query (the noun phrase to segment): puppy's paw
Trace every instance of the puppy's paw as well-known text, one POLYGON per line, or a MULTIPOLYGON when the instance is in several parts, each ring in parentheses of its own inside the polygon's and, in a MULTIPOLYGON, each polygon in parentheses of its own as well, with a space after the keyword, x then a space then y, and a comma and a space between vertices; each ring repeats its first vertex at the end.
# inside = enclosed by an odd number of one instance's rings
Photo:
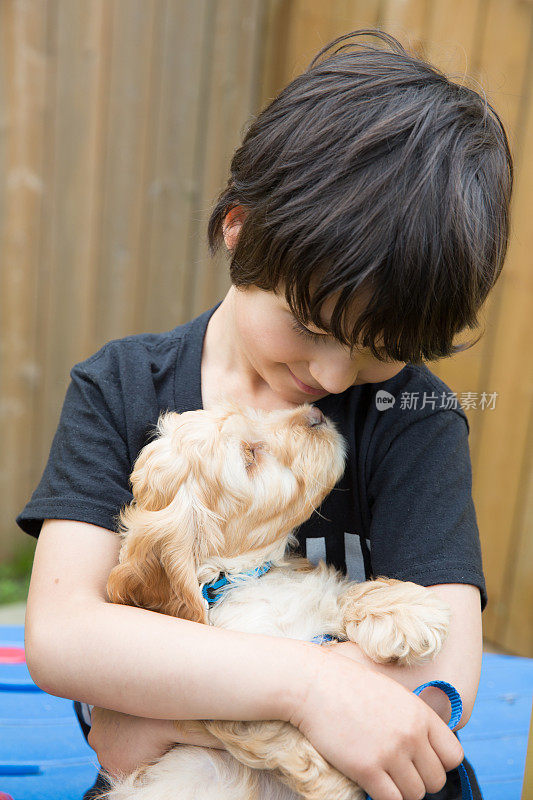
POLYGON ((339 600, 348 639, 358 644, 368 657, 377 663, 398 663, 405 666, 433 659, 441 649, 448 632, 450 617, 450 607, 429 589, 413 583, 384 578, 377 578, 351 587, 339 600))

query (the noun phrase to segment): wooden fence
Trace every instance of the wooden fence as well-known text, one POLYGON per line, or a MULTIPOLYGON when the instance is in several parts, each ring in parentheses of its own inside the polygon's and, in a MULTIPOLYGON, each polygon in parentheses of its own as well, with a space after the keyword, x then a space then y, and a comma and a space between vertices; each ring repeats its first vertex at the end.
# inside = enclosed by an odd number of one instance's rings
POLYGON ((147 330, 163 331, 191 318, 221 298, 229 286, 224 255, 210 259, 206 243, 206 224, 212 203, 227 177, 229 161, 249 118, 307 65, 315 52, 337 35, 362 27, 380 25, 459 80, 464 73, 481 82, 508 127, 517 170, 512 243, 504 271, 484 310, 486 335, 472 350, 430 367, 460 395, 473 393, 476 407, 468 408, 474 491, 490 600, 484 619, 486 637, 515 653, 533 655, 533 520, 531 319, 533 228, 530 222, 533 186, 533 124, 533 3, 523 0, 271 0, 0 0, 0 162, 1 350, 0 421, 2 438, 0 548, 5 556, 22 540, 13 520, 40 478, 55 430, 71 367, 110 339, 147 330), (480 408, 481 393, 498 393, 493 408, 480 408))

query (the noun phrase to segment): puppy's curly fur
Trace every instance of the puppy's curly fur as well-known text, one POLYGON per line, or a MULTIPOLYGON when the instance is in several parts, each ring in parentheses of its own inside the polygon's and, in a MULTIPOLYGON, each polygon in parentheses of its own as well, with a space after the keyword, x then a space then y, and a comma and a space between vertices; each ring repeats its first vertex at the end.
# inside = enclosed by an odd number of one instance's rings
MULTIPOLYGON (((415 663, 436 656, 446 636, 450 616, 447 607, 428 590, 411 583, 382 578, 357 585, 321 562, 317 567, 290 553, 296 541, 292 531, 309 517, 339 480, 344 470, 346 444, 333 425, 313 406, 266 412, 224 402, 208 411, 166 412, 159 419, 156 438, 139 453, 131 479, 134 501, 121 512, 122 545, 118 564, 109 575, 107 589, 110 602, 133 605, 202 623, 243 631, 308 640, 323 633, 354 641, 376 662, 415 663), (234 578, 231 586, 209 610, 201 594, 201 585, 216 579, 221 571, 234 578), (259 579, 241 574, 270 561, 272 569, 259 579)), ((109 800, 199 800, 214 796, 219 800, 360 800, 365 793, 325 761, 296 727, 284 722, 195 721, 186 726, 204 726, 224 744, 225 750, 176 745, 155 763, 146 764, 121 779, 107 775, 113 789, 101 796, 109 800)))

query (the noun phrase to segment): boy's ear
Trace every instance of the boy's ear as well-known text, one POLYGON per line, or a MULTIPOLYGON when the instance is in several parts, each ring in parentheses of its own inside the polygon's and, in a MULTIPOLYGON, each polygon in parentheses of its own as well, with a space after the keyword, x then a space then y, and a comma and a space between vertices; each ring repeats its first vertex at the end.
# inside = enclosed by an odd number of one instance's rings
POLYGON ((244 206, 235 206, 227 213, 222 226, 224 239, 227 249, 233 251, 236 247, 242 225, 248 213, 244 206))

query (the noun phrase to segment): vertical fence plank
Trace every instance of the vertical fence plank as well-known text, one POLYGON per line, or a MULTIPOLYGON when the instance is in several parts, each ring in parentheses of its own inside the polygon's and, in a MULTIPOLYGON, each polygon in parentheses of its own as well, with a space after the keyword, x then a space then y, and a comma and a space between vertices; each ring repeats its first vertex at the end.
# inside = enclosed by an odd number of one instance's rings
POLYGON ((285 84, 289 82, 305 70, 314 56, 331 38, 329 29, 331 16, 330 7, 319 0, 293 0, 291 4, 286 43, 287 48, 285 84))
POLYGON ((478 37, 483 24, 483 14, 486 0, 432 0, 429 8, 425 38, 425 54, 429 61, 460 82, 464 75, 475 69, 478 37))
POLYGON ((99 231, 98 226, 102 130, 101 103, 105 65, 102 56, 108 20, 106 2, 98 0, 89 6, 81 0, 66 3, 53 1, 49 6, 48 33, 46 56, 48 70, 46 127, 44 137, 46 195, 43 207, 38 284, 38 327, 37 356, 41 369, 41 380, 34 398, 32 437, 35 444, 34 485, 39 478, 59 416, 71 366, 91 352, 94 343, 93 320, 95 309, 95 286, 99 231))
POLYGON ((378 0, 341 0, 330 5, 330 20, 326 38, 331 39, 354 30, 368 28, 374 28, 378 25, 380 4, 378 0))
POLYGON ((4 78, 1 85, 2 123, 2 147, 5 179, 2 186, 2 207, 0 295, 1 310, 0 325, 1 396, 0 419, 2 447, 2 465, 0 473, 0 493, 2 512, 0 535, 0 558, 10 551, 17 535, 12 521, 30 489, 33 446, 31 435, 32 397, 39 375, 34 348, 36 332, 36 300, 35 289, 38 264, 39 229, 43 195, 43 164, 42 137, 44 122, 45 64, 44 57, 47 5, 40 2, 20 1, 0 4, 1 65, 4 78))
POLYGON ((154 122, 157 118, 157 77, 161 47, 163 3, 158 0, 111 0, 112 16, 106 121, 100 237, 97 267, 99 271, 93 321, 93 339, 105 341, 136 331, 136 295, 143 280, 138 276, 144 266, 141 262, 147 234, 147 192, 154 137, 154 122))
POLYGON ((209 10, 206 0, 193 3, 182 1, 166 3, 161 50, 159 54, 160 66, 157 137, 153 144, 155 149, 154 166, 148 187, 149 249, 140 271, 143 278, 143 286, 138 299, 140 330, 160 330, 176 326, 192 317, 190 286, 197 231, 193 219, 198 203, 200 178, 204 156, 203 140, 207 107, 207 66, 211 48, 209 10))
POLYGON ((287 67, 286 61, 288 56, 288 39, 291 15, 291 0, 267 0, 264 7, 262 61, 258 87, 258 98, 257 107, 264 105, 275 97, 286 83, 287 67))
POLYGON ((430 0, 384 0, 380 8, 379 24, 386 30, 397 38, 412 52, 421 56, 425 55, 427 29, 430 10, 430 0))
POLYGON ((206 243, 206 228, 212 206, 218 194, 226 186, 231 158, 253 113, 258 110, 250 106, 256 96, 257 71, 256 60, 260 51, 258 45, 262 30, 261 25, 260 0, 227 0, 216 5, 215 32, 209 57, 209 93, 206 99, 206 123, 202 161, 202 172, 199 177, 200 191, 194 217, 197 224, 195 236, 196 248, 191 264, 193 283, 191 289, 191 309, 198 311, 207 307, 223 296, 229 286, 227 259, 222 250, 212 260, 209 256, 206 243))
MULTIPOLYGON (((529 657, 533 657, 533 465, 533 408, 530 403, 528 432, 524 442, 524 460, 522 466, 522 479, 517 487, 516 517, 513 529, 513 537, 503 578, 505 613, 501 617, 493 639, 506 649, 516 654, 529 657)), ((530 377, 533 372, 530 362, 530 377)), ((529 745, 533 746, 533 737, 529 745)))

